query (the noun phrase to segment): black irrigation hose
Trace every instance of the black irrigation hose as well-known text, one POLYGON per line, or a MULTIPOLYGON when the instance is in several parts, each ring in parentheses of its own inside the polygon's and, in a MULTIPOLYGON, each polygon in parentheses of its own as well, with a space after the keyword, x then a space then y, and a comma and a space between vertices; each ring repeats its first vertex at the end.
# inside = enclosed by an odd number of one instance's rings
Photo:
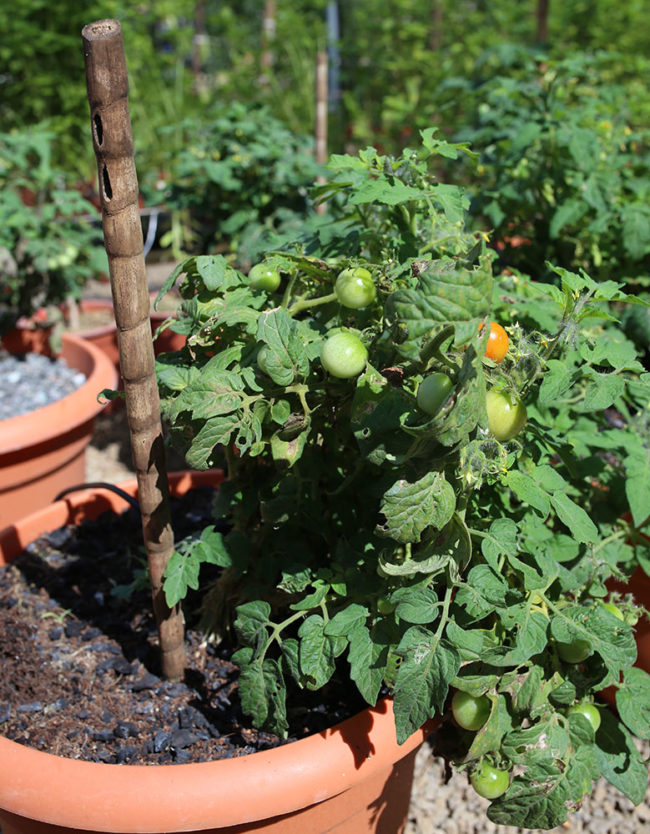
POLYGON ((90 482, 80 485, 69 487, 61 491, 54 499, 55 502, 72 492, 90 489, 105 489, 113 492, 124 499, 130 506, 139 511, 140 508, 137 500, 127 492, 113 484, 104 482, 90 482))

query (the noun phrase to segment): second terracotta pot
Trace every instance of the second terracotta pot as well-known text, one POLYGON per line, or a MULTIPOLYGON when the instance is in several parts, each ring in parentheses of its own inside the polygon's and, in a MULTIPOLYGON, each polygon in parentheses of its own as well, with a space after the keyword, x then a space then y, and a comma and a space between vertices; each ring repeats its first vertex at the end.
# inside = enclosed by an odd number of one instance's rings
POLYGON ((63 335, 62 355, 68 365, 86 374, 86 381, 80 388, 57 401, 29 413, 0 421, 0 530, 12 522, 50 503, 62 489, 85 481, 85 450, 91 440, 96 416, 105 406, 96 399, 103 388, 115 388, 117 376, 113 365, 101 350, 74 336, 63 335))
MULTIPOLYGON (((94 327, 80 331, 77 335, 101 348, 119 371, 119 354, 117 336, 117 329, 113 315, 113 303, 108 299, 85 299, 80 302, 80 312, 98 313, 104 313, 107 321, 94 327)), ((166 329, 154 340, 154 351, 157 355, 161 353, 179 350, 184 346, 186 340, 185 336, 166 329)), ((169 313, 150 310, 152 333, 169 317, 169 313)))

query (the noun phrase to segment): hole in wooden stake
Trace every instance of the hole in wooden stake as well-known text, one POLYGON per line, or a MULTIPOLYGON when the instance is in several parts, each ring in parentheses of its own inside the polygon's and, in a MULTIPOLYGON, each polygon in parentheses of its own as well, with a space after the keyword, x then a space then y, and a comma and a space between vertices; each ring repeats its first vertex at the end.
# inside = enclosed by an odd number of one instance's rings
POLYGON ((104 164, 102 174, 104 193, 105 198, 108 200, 112 199, 112 190, 108 173, 106 166, 104 164))
POLYGON ((94 117, 95 135, 96 133, 97 144, 101 147, 103 140, 103 127, 100 115, 96 114, 94 117))

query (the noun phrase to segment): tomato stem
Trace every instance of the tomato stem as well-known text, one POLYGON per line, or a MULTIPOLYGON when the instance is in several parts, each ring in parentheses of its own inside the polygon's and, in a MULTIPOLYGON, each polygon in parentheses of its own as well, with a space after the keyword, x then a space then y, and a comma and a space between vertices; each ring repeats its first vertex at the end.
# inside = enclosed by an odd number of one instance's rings
POLYGON ((307 309, 336 301, 337 297, 335 293, 333 293, 314 299, 300 299, 287 309, 289 313, 292 316, 301 311, 307 309))

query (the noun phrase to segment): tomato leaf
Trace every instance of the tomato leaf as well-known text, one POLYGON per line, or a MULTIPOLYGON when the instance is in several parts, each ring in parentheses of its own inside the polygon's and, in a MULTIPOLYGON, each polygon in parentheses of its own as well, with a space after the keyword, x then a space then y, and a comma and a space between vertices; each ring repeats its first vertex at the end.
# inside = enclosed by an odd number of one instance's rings
POLYGON ((640 804, 644 799, 648 784, 648 772, 645 764, 635 745, 632 737, 623 724, 619 722, 608 709, 601 712, 602 722, 596 734, 596 755, 597 765, 604 778, 631 800, 635 804, 640 804))
POLYGON ((442 711, 447 694, 450 681, 456 676, 460 667, 460 658, 455 648, 446 641, 435 638, 432 632, 420 626, 412 626, 404 635, 397 648, 397 652, 403 659, 398 672, 395 685, 394 706, 398 744, 403 742, 429 718, 442 711))
POLYGON ((616 693, 616 704, 620 717, 627 726, 636 736, 646 739, 650 737, 650 675, 642 669, 634 667, 624 672, 623 681, 616 693))
POLYGON ((449 522, 455 510, 456 501, 454 490, 442 472, 430 472, 414 483, 409 483, 403 480, 398 481, 385 493, 381 508, 386 520, 380 529, 382 533, 400 542, 419 542, 423 531, 430 527, 440 530, 449 522))
POLYGON ((376 703, 383 680, 383 665, 381 661, 386 652, 386 647, 378 640, 375 632, 371 633, 365 625, 358 625, 348 633, 349 647, 348 658, 350 666, 350 675, 365 701, 372 705, 376 703))
POLYGON ((315 690, 324 685, 331 677, 334 671, 335 647, 333 640, 325 634, 323 616, 313 614, 301 623, 298 633, 300 641, 300 668, 302 673, 308 681, 308 687, 315 690))

